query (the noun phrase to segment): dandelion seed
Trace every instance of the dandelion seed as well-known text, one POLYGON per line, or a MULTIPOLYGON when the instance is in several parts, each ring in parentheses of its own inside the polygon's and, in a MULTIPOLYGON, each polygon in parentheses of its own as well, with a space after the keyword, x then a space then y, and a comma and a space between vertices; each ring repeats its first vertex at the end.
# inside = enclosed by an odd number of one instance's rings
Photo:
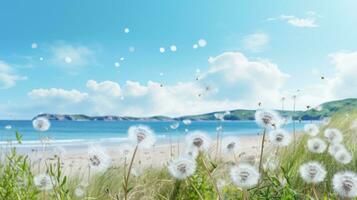
POLYGON ((39 60, 42 61, 45 59, 42 57, 40 57, 39 60))
POLYGON ((124 28, 124 33, 129 33, 130 31, 130 29, 128 28, 124 28))
POLYGON ((331 129, 326 129, 324 133, 324 135, 329 142, 332 143, 341 143, 343 141, 343 137, 342 132, 337 129, 333 128, 331 129))
POLYGON ((11 130, 12 128, 12 126, 10 125, 6 125, 4 128, 7 130, 11 130))
POLYGON ((65 56, 64 61, 68 64, 72 63, 72 58, 70 57, 66 57, 65 56))
POLYGON ((317 135, 318 135, 319 131, 319 127, 315 124, 306 124, 304 127, 304 131, 309 135, 313 137, 317 135))
POLYGON ((255 114, 255 120, 258 125, 264 128, 271 129, 275 129, 279 128, 282 124, 282 122, 281 118, 278 113, 275 112, 270 110, 257 110, 255 114))
POLYGON ((342 164, 347 164, 351 162, 352 161, 352 157, 351 153, 346 150, 347 149, 343 149, 338 151, 337 151, 335 155, 334 154, 334 159, 335 157, 336 161, 342 164))
POLYGON ((120 61, 124 61, 124 57, 122 57, 121 56, 120 61))
POLYGON ((187 127, 189 125, 193 122, 191 120, 187 119, 186 119, 182 121, 187 127))
POLYGON ((282 129, 277 129, 269 132, 269 139, 271 143, 275 146, 282 147, 288 146, 291 143, 292 139, 291 135, 289 133, 282 129))
POLYGON ((152 129, 151 129, 147 126, 141 125, 137 125, 135 126, 131 126, 128 131, 128 135, 129 139, 142 148, 149 148, 153 146, 156 141, 156 138, 154 133, 152 129))
POLYGON ((187 177, 191 176, 195 173, 196 169, 196 164, 192 159, 184 158, 186 157, 182 157, 172 161, 168 164, 168 168, 171 175, 176 178, 180 180, 186 179, 187 177))
POLYGON ((176 52, 177 50, 177 49, 176 45, 172 45, 171 44, 170 49, 172 52, 176 52))
POLYGON ((322 153, 326 150, 327 146, 325 142, 322 139, 318 138, 312 138, 307 141, 307 146, 309 151, 315 153, 322 153))
POLYGON ((251 165, 243 163, 236 166, 232 167, 230 171, 230 175, 232 180, 235 185, 244 189, 248 189, 253 187, 258 184, 259 178, 260 178, 260 174, 256 168, 251 165))
POLYGON ((205 47, 207 45, 207 41, 203 39, 199 39, 201 40, 198 40, 198 45, 201 47, 205 47))
POLYGON ((40 190, 44 191, 51 190, 53 187, 52 182, 52 178, 47 174, 40 174, 34 177, 34 181, 35 187, 36 185, 39 189, 40 190))
POLYGON ((239 148, 240 144, 240 139, 239 141, 238 137, 230 136, 226 137, 225 136, 222 140, 222 147, 221 145, 222 151, 226 154, 234 154, 238 153, 239 148))
POLYGON ((164 53, 165 52, 165 48, 161 47, 159 49, 160 53, 164 53))
POLYGON ((197 43, 196 45, 195 43, 193 46, 193 49, 197 49, 198 47, 197 43))
POLYGON ((178 128, 179 127, 179 123, 177 122, 175 123, 170 125, 170 128, 174 130, 178 128))
POLYGON ((191 148, 196 148, 200 151, 207 151, 209 148, 211 144, 211 140, 208 135, 204 132, 198 131, 194 131, 186 136, 186 142, 189 146, 191 148))
POLYGON ((120 63, 118 62, 116 62, 114 63, 115 67, 120 67, 120 63))
POLYGON ((312 161, 301 165, 299 169, 300 175, 303 180, 308 183, 319 183, 323 181, 325 179, 326 175, 326 171, 324 167, 319 163, 315 161, 312 161))
POLYGON ((328 151, 331 156, 335 156, 336 153, 341 150, 345 150, 345 146, 341 144, 331 144, 328 149, 328 151))
POLYGON ((34 49, 38 48, 38 44, 36 43, 32 43, 31 46, 32 49, 34 49))
POLYGON ((213 57, 209 57, 208 60, 209 63, 213 63, 215 59, 213 57))
POLYGON ((36 118, 32 121, 32 123, 34 128, 38 131, 44 132, 45 131, 49 130, 50 126, 51 126, 50 122, 47 118, 43 117, 38 117, 36 118))
POLYGON ((76 197, 82 197, 85 193, 85 191, 83 187, 82 186, 78 186, 75 190, 74 193, 76 197))
POLYGON ((96 146, 91 146, 88 151, 88 159, 89 165, 91 170, 98 171, 98 172, 106 170, 109 166, 111 162, 111 158, 106 154, 103 148, 96 146))
POLYGON ((334 175, 332 181, 334 190, 339 196, 349 198, 353 198, 357 197, 357 174, 353 172, 347 171, 343 172, 339 172, 334 175))

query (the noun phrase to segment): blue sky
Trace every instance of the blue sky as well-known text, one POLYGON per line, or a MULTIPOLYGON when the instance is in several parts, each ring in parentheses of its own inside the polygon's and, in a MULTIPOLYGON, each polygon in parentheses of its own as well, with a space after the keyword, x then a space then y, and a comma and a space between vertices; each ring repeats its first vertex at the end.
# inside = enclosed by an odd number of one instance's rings
POLYGON ((357 13, 353 10, 357 5, 355 1, 306 1, 188 1, 66 1, 15 1, 1 1, 0 12, 0 118, 29 118, 41 112, 72 113, 83 113, 93 115, 112 114, 142 116, 161 114, 174 116, 237 108, 255 108, 258 102, 263 102, 264 107, 279 108, 281 97, 290 97, 299 89, 298 107, 302 109, 307 105, 316 106, 325 101, 357 96, 350 88, 357 85, 352 75, 357 75, 356 30, 357 13), (208 45, 194 49, 199 39, 205 40, 208 45), (171 44, 178 48, 174 53, 170 49, 171 44), (160 47, 166 48, 164 54, 159 51, 160 47), (129 51, 129 47, 135 47, 134 53, 129 51), (124 32, 124 28, 129 28, 129 33, 124 32), (115 67, 117 61, 121 66, 115 67), (31 48, 34 43, 37 48, 31 48))

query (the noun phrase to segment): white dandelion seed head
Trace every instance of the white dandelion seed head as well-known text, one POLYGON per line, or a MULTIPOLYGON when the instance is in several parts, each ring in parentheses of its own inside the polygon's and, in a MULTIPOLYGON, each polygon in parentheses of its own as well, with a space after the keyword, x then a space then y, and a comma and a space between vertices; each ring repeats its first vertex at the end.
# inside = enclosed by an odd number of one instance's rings
POLYGON ((347 171, 343 172, 339 172, 334 175, 332 181, 333 186, 334 190, 338 195, 342 197, 353 198, 357 197, 357 174, 353 172, 347 171))
POLYGON ((331 143, 341 143, 343 140, 343 136, 340 130, 339 130, 335 128, 328 128, 330 129, 326 129, 324 133, 325 138, 331 143))
POLYGON ((53 185, 52 183, 53 179, 47 174, 40 174, 34 177, 34 182, 35 186, 37 186, 39 190, 45 191, 53 189, 53 185))
POLYGON ((325 178, 327 173, 324 167, 319 163, 315 161, 310 161, 312 162, 305 163, 300 166, 299 170, 301 178, 307 183, 318 183, 322 182, 325 178))
POLYGON ((275 157, 271 157, 273 156, 269 157, 268 157, 265 163, 263 163, 263 169, 266 171, 275 171, 279 166, 279 160, 275 157))
POLYGON ((319 138, 312 138, 307 141, 307 146, 309 151, 315 153, 321 153, 325 152, 325 151, 327 147, 326 143, 321 139, 319 138))
POLYGON ((346 149, 342 149, 342 150, 337 151, 335 155, 334 154, 334 158, 336 159, 336 161, 342 164, 347 164, 351 162, 352 160, 352 154, 348 151, 346 149))
POLYGON ((164 53, 165 52, 165 48, 164 47, 160 47, 159 49, 160 53, 164 53))
POLYGON ((98 146, 90 146, 88 150, 88 160, 90 168, 90 169, 96 172, 98 172, 105 171, 109 166, 111 162, 111 160, 110 156, 108 156, 103 148, 98 146))
POLYGON ((171 44, 170 49, 172 52, 176 52, 177 50, 177 46, 176 45, 172 45, 171 44))
POLYGON ((74 193, 76 197, 82 197, 85 193, 85 191, 83 187, 82 186, 78 186, 75 190, 74 193))
POLYGON ((147 126, 143 125, 134 125, 136 126, 131 126, 128 131, 128 138, 135 144, 142 148, 148 148, 152 147, 155 143, 156 142, 156 138, 153 130, 147 126))
POLYGON ((185 124, 187 126, 191 124, 193 122, 191 120, 187 119, 186 119, 182 121, 184 125, 185 124))
POLYGON ((277 129, 269 132, 269 140, 274 146, 283 147, 287 146, 291 143, 292 139, 291 134, 290 134, 286 131, 282 129, 277 129))
POLYGON ((129 33, 130 31, 130 29, 126 27, 125 29, 124 27, 124 33, 129 33))
POLYGON ((260 178, 260 174, 257 169, 253 166, 245 163, 242 163, 237 166, 232 167, 230 171, 230 175, 232 180, 235 185, 244 189, 248 189, 253 187, 258 184, 259 178, 260 178))
POLYGON ((207 41, 204 39, 199 39, 198 41, 198 45, 201 47, 205 47, 207 45, 207 41))
POLYGON ((180 122, 176 122, 172 124, 171 123, 170 128, 174 130, 178 128, 180 124, 178 123, 180 122))
POLYGON ((196 170, 196 164, 194 160, 188 158, 182 157, 174 160, 170 161, 168 165, 168 169, 171 175, 177 179, 181 180, 185 179, 190 176, 194 174, 196 170))
POLYGON ((211 139, 205 132, 199 131, 194 131, 190 133, 186 136, 186 144, 188 144, 188 147, 191 148, 196 148, 200 151, 207 151, 209 148, 211 144, 211 139))
POLYGON ((240 141, 238 137, 231 136, 227 136, 222 139, 222 143, 221 147, 223 152, 226 154, 234 154, 238 153, 238 149, 239 150, 241 145, 240 141))
POLYGON ((193 46, 193 49, 197 49, 198 47, 197 43, 196 45, 195 43, 193 46))
POLYGON ((328 149, 328 153, 332 156, 335 156, 336 153, 341 150, 345 150, 346 149, 344 145, 340 144, 331 144, 328 149))
POLYGON ((43 132, 48 130, 49 130, 49 129, 51 125, 50 121, 47 118, 43 117, 39 117, 35 118, 32 122, 34 129, 37 129, 35 130, 43 132))
POLYGON ((309 123, 311 124, 307 124, 304 126, 304 130, 308 135, 313 137, 318 135, 319 131, 319 127, 315 124, 309 123))
POLYGON ((279 128, 282 124, 282 120, 283 121, 278 113, 274 111, 268 110, 257 110, 255 114, 255 120, 258 125, 264 128, 271 129, 275 129, 279 128))
POLYGON ((38 48, 38 44, 36 43, 32 43, 31 46, 32 49, 34 49, 38 48))

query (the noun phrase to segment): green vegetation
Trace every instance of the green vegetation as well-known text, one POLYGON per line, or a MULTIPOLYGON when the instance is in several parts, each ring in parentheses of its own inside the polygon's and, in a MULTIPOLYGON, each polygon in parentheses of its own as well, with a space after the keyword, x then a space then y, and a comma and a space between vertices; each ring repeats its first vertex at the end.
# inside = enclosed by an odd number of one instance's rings
MULTIPOLYGON (((342 102, 336 102, 334 106, 326 104, 321 112, 329 112, 333 109, 339 111, 332 118, 329 124, 320 128, 319 137, 323 137, 324 130, 330 127, 340 129, 343 133, 345 146, 352 152, 353 158, 349 164, 343 165, 336 162, 334 158, 327 153, 319 154, 313 154, 306 149, 306 142, 309 137, 305 134, 300 134, 296 142, 285 148, 276 149, 271 147, 264 156, 265 159, 272 155, 279 159, 280 165, 276 170, 262 172, 260 184, 248 190, 248 199, 328 199, 337 200, 342 198, 337 196, 332 187, 332 176, 337 172, 347 170, 357 172, 357 142, 356 131, 350 128, 357 118, 357 110, 349 110, 345 108, 336 109, 342 102), (327 175, 324 182, 315 185, 307 184, 300 178, 299 169, 301 164, 312 160, 318 161, 326 167, 327 175)), ((113 166, 103 173, 94 175, 89 180, 82 174, 72 177, 66 177, 61 172, 60 162, 48 165, 47 172, 53 179, 55 187, 49 191, 40 191, 35 187, 29 161, 26 156, 17 155, 14 148, 10 153, 6 153, 6 157, 2 159, 0 166, 0 199, 8 200, 37 199, 95 199, 106 200, 123 199, 123 186, 124 168, 120 166, 113 166), (75 190, 82 186, 84 192, 83 196, 77 198, 75 190)), ((132 177, 129 182, 130 190, 129 199, 163 199, 180 199, 184 200, 197 199, 217 199, 217 194, 201 160, 203 157, 208 160, 208 170, 212 175, 224 199, 243 199, 243 191, 230 182, 229 171, 234 161, 213 160, 201 153, 197 159, 197 169, 194 175, 184 180, 177 180, 170 176, 166 167, 147 169, 138 176, 132 177)), ((354 105, 352 101, 345 101, 343 104, 354 105)))

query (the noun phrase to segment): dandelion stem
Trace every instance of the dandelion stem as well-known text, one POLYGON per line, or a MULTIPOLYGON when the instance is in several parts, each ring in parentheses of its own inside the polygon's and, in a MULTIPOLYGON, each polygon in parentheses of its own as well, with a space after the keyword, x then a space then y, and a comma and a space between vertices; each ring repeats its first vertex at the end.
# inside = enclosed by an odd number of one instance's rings
POLYGON ((138 149, 138 145, 136 145, 136 146, 133 153, 130 163, 127 174, 124 181, 124 199, 127 200, 128 200, 128 195, 129 191, 128 188, 128 184, 130 176, 131 171, 135 157, 138 149))
POLYGON ((266 128, 264 128, 262 141, 261 146, 260 158, 259 165, 259 172, 261 172, 262 165, 262 161, 264 152, 265 136, 266 136, 266 128))
POLYGON ((203 155, 202 154, 201 158, 203 165, 206 170, 209 177, 218 195, 219 200, 223 200, 222 196, 221 195, 218 187, 208 167, 206 163, 203 155))
POLYGON ((316 191, 315 184, 312 185, 312 190, 314 194, 316 200, 318 200, 319 199, 317 194, 316 191))

